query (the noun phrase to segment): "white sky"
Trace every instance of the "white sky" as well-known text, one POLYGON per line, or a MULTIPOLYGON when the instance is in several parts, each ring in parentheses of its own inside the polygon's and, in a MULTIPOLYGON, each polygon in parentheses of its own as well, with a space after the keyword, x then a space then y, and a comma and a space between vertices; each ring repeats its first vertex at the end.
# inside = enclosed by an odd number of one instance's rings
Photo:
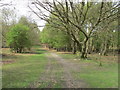
MULTIPOLYGON (((41 18, 39 18, 32 12, 31 11, 28 7, 28 3, 29 5, 31 1, 34 1, 32 0, 0 0, 0 3, 6 3, 4 4, 8 3, 7 4, 13 3, 12 4, 11 6, 5 6, 3 7, 7 7, 11 9, 15 9, 15 13, 16 12, 18 17, 21 17, 23 15, 27 17, 29 17, 35 20, 35 22, 39 25, 37 26, 41 26, 45 25, 45 21, 41 20, 39 19, 41 18)), ((119 2, 120 0, 113 0, 111 1, 117 2, 119 2)), ((51 0, 39 0, 42 1, 53 1, 51 0)), ((89 0, 92 1, 102 1, 100 0, 89 0)), ((42 27, 38 28, 41 30, 44 28, 42 27)), ((110 1, 111 0, 104 0, 106 1, 110 1)), ((82 1, 80 0, 75 0, 78 1, 82 1)), ((33 9, 35 9, 34 6, 33 9)), ((61 1, 63 0, 58 0, 61 1)))
MULTIPOLYGON (((8 6, 3 6, 11 9, 14 9, 16 14, 17 14, 18 18, 20 18, 22 16, 30 17, 31 18, 36 22, 38 26, 42 26, 45 25, 45 21, 44 21, 39 18, 32 12, 31 11, 28 6, 28 2, 29 3, 33 0, 1 0, 0 3, 8 4, 12 3, 12 5, 8 6)), ((41 30, 44 28, 42 27, 38 28, 41 30)), ((3 8, 3 7, 2 6, 2 8, 3 8)))

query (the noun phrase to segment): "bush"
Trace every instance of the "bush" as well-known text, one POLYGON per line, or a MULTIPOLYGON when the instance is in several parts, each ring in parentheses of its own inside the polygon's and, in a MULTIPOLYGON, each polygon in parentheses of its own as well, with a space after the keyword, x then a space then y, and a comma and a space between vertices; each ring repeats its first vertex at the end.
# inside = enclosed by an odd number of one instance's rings
POLYGON ((16 24, 15 26, 11 27, 10 31, 7 33, 7 44, 10 46, 11 50, 16 52, 17 53, 21 53, 24 49, 25 48, 30 49, 31 45, 32 45, 29 36, 30 38, 29 33, 29 27, 26 26, 21 24, 16 24))

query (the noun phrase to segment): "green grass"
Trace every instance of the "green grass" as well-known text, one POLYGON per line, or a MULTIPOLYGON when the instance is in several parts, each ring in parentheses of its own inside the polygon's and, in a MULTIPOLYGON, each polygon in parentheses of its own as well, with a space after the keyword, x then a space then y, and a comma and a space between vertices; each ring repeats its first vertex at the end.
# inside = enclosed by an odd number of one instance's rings
POLYGON ((62 81, 60 80, 63 73, 63 68, 60 67, 58 61, 51 58, 51 65, 49 73, 46 73, 46 67, 48 63, 48 58, 47 58, 45 53, 49 54, 49 52, 40 48, 39 46, 34 46, 31 52, 26 52, 21 54, 17 54, 15 55, 8 50, 10 49, 4 49, 3 53, 7 55, 4 58, 3 56, 3 61, 13 61, 13 62, 6 64, 3 65, 2 70, 3 71, 2 76, 2 87, 5 88, 26 88, 30 86, 32 84, 37 81, 39 82, 39 81, 41 82, 40 78, 43 78, 44 75, 42 74, 46 74, 44 78, 50 77, 48 76, 50 75, 54 75, 53 81, 49 78, 47 79, 49 80, 45 80, 41 81, 44 83, 36 83, 38 84, 38 88, 45 88, 49 87, 54 88, 61 88, 62 86, 62 81))
MULTIPOLYGON (((26 53, 14 55, 10 55, 11 53, 8 49, 3 51, 8 56, 3 57, 3 61, 13 61, 13 62, 6 64, 3 65, 2 69, 3 73, 2 77, 3 83, 2 81, 3 88, 22 88, 29 87, 29 85, 39 80, 40 76, 42 78, 43 75, 46 71, 46 67, 48 64, 48 59, 45 54, 47 51, 42 49, 41 50, 39 46, 34 46, 33 49, 32 53, 26 53)), ((67 60, 73 63, 80 65, 80 70, 79 72, 73 71, 71 69, 72 75, 75 79, 82 79, 87 83, 88 83, 90 88, 107 88, 118 87, 118 66, 116 62, 112 62, 108 63, 108 61, 106 62, 107 61, 102 62, 103 66, 101 68, 99 65, 99 61, 93 59, 97 57, 98 56, 93 56, 95 57, 90 60, 74 60, 75 58, 79 59, 79 56, 71 54, 58 54, 60 55, 67 60)), ((39 88, 44 88, 48 87, 55 88, 60 88, 65 86, 65 84, 64 80, 61 80, 62 75, 63 77, 64 72, 63 68, 60 65, 57 60, 54 60, 54 58, 50 58, 51 62, 50 72, 45 76, 46 78, 50 76, 48 75, 54 76, 53 81, 50 79, 46 80, 48 81, 42 81, 45 83, 40 83, 39 88)), ((108 59, 107 57, 103 57, 103 59, 107 60, 108 59)))
POLYGON ((38 50, 37 53, 42 53, 40 54, 28 55, 22 54, 24 55, 20 55, 14 56, 17 58, 6 57, 8 58, 3 58, 3 60, 11 60, 9 59, 14 60, 14 59, 16 60, 12 63, 8 64, 4 64, 2 68, 3 73, 1 74, 3 74, 2 77, 3 83, 2 81, 3 88, 23 88, 28 87, 30 83, 34 82, 36 80, 40 77, 42 72, 44 72, 45 68, 46 63, 47 65, 45 54, 44 54, 46 51, 38 49, 35 50, 38 50))
MULTIPOLYGON (((101 63, 104 65, 101 68, 99 65, 99 61, 93 60, 77 60, 75 61, 72 59, 79 58, 75 55, 65 54, 61 54, 61 56, 65 58, 71 62, 76 63, 80 65, 81 65, 80 72, 76 72, 72 71, 72 73, 74 77, 74 78, 78 79, 82 79, 86 82, 88 83, 90 88, 109 88, 118 87, 118 64, 115 62, 111 62, 109 63, 105 61, 101 63)), ((106 60, 108 59, 106 57, 102 57, 106 60)), ((94 57, 96 57, 95 55, 94 57)))
POLYGON ((79 79, 77 78, 82 78, 83 79, 90 84, 90 87, 95 88, 107 88, 118 87, 118 72, 117 65, 110 66, 112 65, 108 66, 104 65, 105 66, 99 67, 96 65, 96 67, 93 63, 93 66, 89 66, 85 67, 82 68, 80 73, 74 73, 75 77, 75 78, 79 79))

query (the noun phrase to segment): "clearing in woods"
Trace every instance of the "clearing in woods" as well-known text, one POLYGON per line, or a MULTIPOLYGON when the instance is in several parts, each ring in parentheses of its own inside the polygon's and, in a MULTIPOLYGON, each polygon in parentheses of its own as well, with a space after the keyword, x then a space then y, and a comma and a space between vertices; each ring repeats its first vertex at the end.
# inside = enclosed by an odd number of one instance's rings
POLYGON ((104 65, 101 67, 99 67, 99 65, 98 61, 90 60, 83 60, 77 59, 77 57, 76 56, 69 53, 70 54, 60 54, 53 51, 42 48, 39 48, 39 46, 34 48, 33 49, 31 52, 22 54, 13 54, 9 52, 9 49, 3 49, 3 69, 2 67, 3 73, 3 88, 28 88, 90 88, 88 87, 93 88, 98 87, 102 88, 109 87, 118 87, 118 82, 117 63, 115 62, 110 62, 106 64, 106 62, 103 62, 104 65))

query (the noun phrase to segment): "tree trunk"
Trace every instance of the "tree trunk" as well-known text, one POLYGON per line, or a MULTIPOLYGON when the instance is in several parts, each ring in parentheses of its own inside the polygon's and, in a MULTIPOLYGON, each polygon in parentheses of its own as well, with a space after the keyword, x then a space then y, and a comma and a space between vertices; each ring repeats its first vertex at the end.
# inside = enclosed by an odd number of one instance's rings
POLYGON ((82 49, 82 53, 81 58, 87 58, 86 55, 86 43, 84 43, 82 49))
POLYGON ((87 46, 88 38, 86 38, 86 39, 83 43, 82 49, 82 53, 81 58, 87 58, 87 46))
POLYGON ((76 54, 76 43, 77 42, 73 41, 73 54, 76 54))
POLYGON ((107 51, 108 47, 107 42, 106 40, 102 46, 101 55, 107 55, 107 51))
POLYGON ((93 44, 92 39, 91 37, 88 41, 88 46, 87 44, 88 48, 88 53, 91 54, 93 45, 92 42, 93 44))
POLYGON ((20 48, 19 51, 20 54, 22 52, 22 48, 20 48))

